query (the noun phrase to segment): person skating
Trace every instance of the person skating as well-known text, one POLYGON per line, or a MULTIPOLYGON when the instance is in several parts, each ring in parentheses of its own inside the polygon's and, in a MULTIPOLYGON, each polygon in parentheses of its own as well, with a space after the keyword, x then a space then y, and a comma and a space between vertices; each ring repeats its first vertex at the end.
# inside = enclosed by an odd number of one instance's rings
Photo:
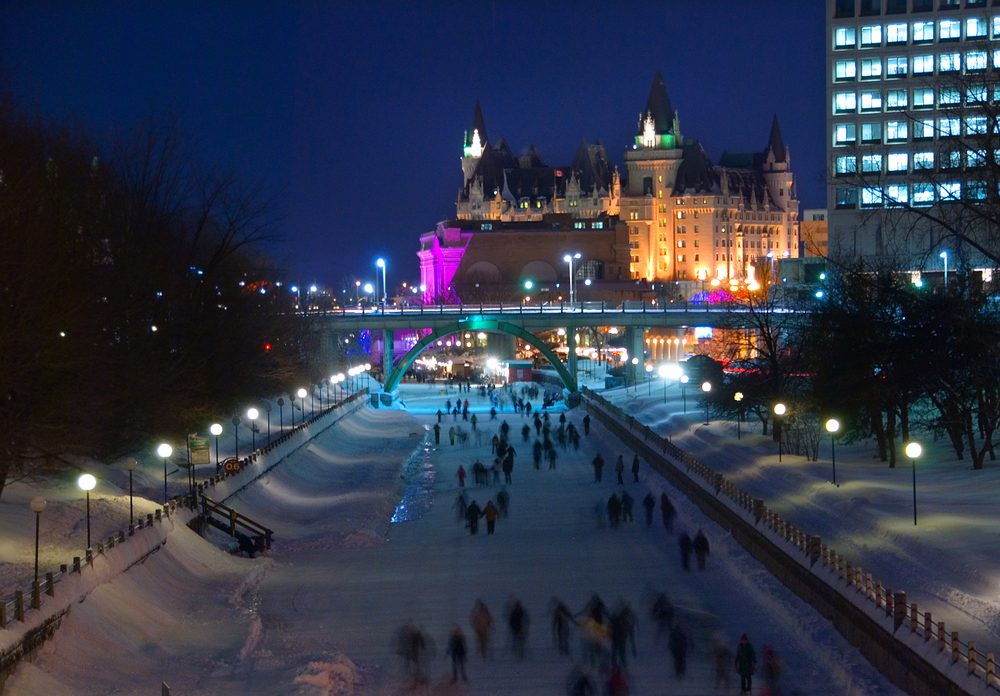
POLYGON ((599 452, 592 461, 595 477, 595 482, 601 482, 602 478, 602 474, 604 465, 604 461, 599 452))
POLYGON ((680 550, 683 570, 688 571, 690 570, 690 558, 693 546, 691 539, 687 533, 683 532, 678 541, 680 550))
POLYGON ((673 522, 676 512, 674 507, 667 497, 666 493, 662 493, 660 497, 660 503, 663 522, 665 528, 667 532, 672 534, 672 530, 673 522))
POLYGON ((462 492, 461 490, 456 500, 455 505, 457 520, 460 522, 466 519, 466 516, 468 504, 464 489, 462 492))
POLYGON ((566 687, 567 696, 596 696, 596 690, 590 676, 582 669, 578 666, 574 666, 567 678, 566 687))
POLYGON ((645 513, 646 522, 646 526, 649 527, 652 525, 653 516, 653 512, 655 508, 655 500, 651 492, 648 492, 642 502, 645 513))
POLYGON ((550 447, 547 452, 548 468, 550 470, 556 469, 556 462, 558 457, 557 452, 554 447, 550 447))
POLYGON ((560 655, 569 655, 569 633, 571 624, 576 624, 576 621, 571 612, 565 604, 553 597, 552 602, 552 625, 553 637, 556 643, 560 655))
POLYGON ((615 465, 615 471, 617 475, 617 479, 618 484, 624 484, 623 474, 625 467, 623 460, 623 455, 620 454, 617 459, 615 465))
POLYGON ((470 531, 470 535, 476 535, 478 532, 479 520, 482 515, 482 511, 474 499, 468 506, 466 512, 466 520, 470 531))
POLYGON ((438 425, 441 421, 443 416, 441 409, 438 409, 436 413, 437 419, 437 421, 438 425))
POLYGON ((779 693, 778 688, 778 681, 782 671, 782 666, 777 651, 769 645, 764 645, 762 650, 763 654, 763 677, 766 685, 770 693, 775 696, 779 693))
POLYGON ((590 430, 590 426, 591 420, 589 414, 586 414, 582 421, 584 429, 584 434, 589 436, 590 430))
POLYGON ((434 433, 435 445, 440 445, 440 435, 441 427, 439 423, 436 423, 433 427, 434 433))
POLYGON ((636 453, 633 458, 631 466, 631 470, 633 475, 633 482, 638 483, 639 481, 640 460, 636 453))
POLYGON ((450 445, 454 446, 456 438, 456 429, 453 425, 452 427, 450 427, 448 432, 450 440, 450 445))
POLYGON ((490 535, 494 534, 496 521, 499 515, 499 511, 496 505, 490 499, 484 507, 482 515, 486 519, 487 529, 487 534, 490 535))
POLYGON ((512 483, 513 457, 512 453, 508 450, 507 454, 503 460, 502 467, 505 479, 505 483, 510 484, 512 483))
POLYGON ((459 483, 460 488, 464 488, 464 485, 466 476, 466 472, 463 466, 459 465, 457 472, 457 476, 459 483))
POLYGON ((502 488, 498 493, 496 497, 497 505, 498 508, 502 517, 506 518, 508 515, 510 500, 509 494, 505 488, 502 488))
POLYGON ((470 614, 470 623, 476 637, 478 651, 482 659, 486 660, 489 653, 490 635, 492 630, 493 622, 492 617, 488 609, 482 600, 478 598, 470 614))
POLYGON ((657 597, 652 606, 650 612, 652 618, 657 627, 657 638, 661 637, 669 631, 673 626, 675 614, 675 609, 667 594, 661 592, 657 597))
POLYGON ((700 571, 705 569, 706 558, 709 553, 709 543, 703 532, 699 529, 694 538, 692 543, 692 547, 696 557, 697 567, 700 571))
POLYGON ((508 624, 511 640, 512 651, 516 659, 522 660, 525 656, 528 629, 530 621, 528 614, 523 605, 519 600, 514 599, 508 611, 508 624))
POLYGON ((532 448, 534 469, 539 470, 540 468, 540 464, 542 459, 543 447, 542 442, 536 439, 532 448))
POLYGON ((635 616, 628 604, 623 604, 610 616, 611 652, 612 664, 625 668, 627 660, 627 649, 630 641, 633 658, 637 654, 635 642, 635 616))
POLYGON ((617 529, 620 523, 622 507, 621 501, 616 493, 612 493, 607 504, 607 509, 609 524, 612 529, 617 529))
POLYGON ((752 687, 752 676, 756 669, 756 657, 754 649, 748 638, 747 634, 743 633, 740 638, 735 657, 735 665, 737 673, 740 675, 742 694, 750 694, 752 687))
POLYGON ((467 646, 465 637, 459 626, 454 625, 450 634, 447 647, 446 654, 451 657, 452 669, 452 682, 457 681, 458 675, 461 674, 462 680, 467 682, 467 677, 465 671, 465 665, 467 653, 467 646))
POLYGON ((716 637, 713 648, 713 662, 715 674, 715 680, 714 685, 716 689, 723 688, 728 689, 730 686, 730 671, 733 658, 733 654, 726 644, 720 638, 716 637))
POLYGON ((684 677, 686 670, 686 662, 688 649, 690 645, 690 638, 686 626, 682 623, 678 623, 672 628, 669 639, 669 648, 673 658, 674 663, 675 677, 679 679, 684 677))
POLYGON ((470 422, 472 430, 475 431, 477 425, 478 419, 476 415, 472 414, 470 418, 470 422))
POLYGON ((621 497, 621 509, 623 522, 630 522, 634 521, 633 512, 633 505, 634 501, 627 491, 623 491, 621 497))
POLYGON ((523 442, 527 443, 530 438, 531 427, 527 423, 522 427, 521 431, 523 442))

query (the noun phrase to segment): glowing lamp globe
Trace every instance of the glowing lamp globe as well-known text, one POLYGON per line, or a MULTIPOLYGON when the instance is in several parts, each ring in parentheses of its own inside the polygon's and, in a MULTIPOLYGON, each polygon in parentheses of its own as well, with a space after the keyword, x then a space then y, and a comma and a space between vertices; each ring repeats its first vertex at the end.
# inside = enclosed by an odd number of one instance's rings
POLYGON ((94 489, 96 485, 96 478, 90 474, 83 474, 78 479, 78 484, 79 488, 85 491, 89 491, 94 489))
POLYGON ((907 457, 911 459, 916 459, 920 457, 922 453, 922 448, 920 444, 916 442, 911 442, 906 445, 904 450, 907 457))
POLYGON ((157 447, 157 455, 161 458, 165 459, 171 457, 173 450, 169 444, 163 443, 157 447))
POLYGON ((215 436, 219 436, 223 432, 223 428, 221 424, 217 423, 213 423, 209 429, 210 433, 215 436))

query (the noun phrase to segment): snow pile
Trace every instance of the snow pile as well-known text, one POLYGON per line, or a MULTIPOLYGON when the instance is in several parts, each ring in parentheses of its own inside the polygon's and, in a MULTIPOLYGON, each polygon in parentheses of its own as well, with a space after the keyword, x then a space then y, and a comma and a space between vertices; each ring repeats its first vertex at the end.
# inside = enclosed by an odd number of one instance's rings
POLYGON ((319 696, 351 696, 357 693, 362 681, 358 668, 345 655, 337 653, 332 657, 332 661, 326 662, 313 661, 308 664, 306 668, 307 672, 299 675, 294 679, 294 683, 314 687, 307 692, 319 696))

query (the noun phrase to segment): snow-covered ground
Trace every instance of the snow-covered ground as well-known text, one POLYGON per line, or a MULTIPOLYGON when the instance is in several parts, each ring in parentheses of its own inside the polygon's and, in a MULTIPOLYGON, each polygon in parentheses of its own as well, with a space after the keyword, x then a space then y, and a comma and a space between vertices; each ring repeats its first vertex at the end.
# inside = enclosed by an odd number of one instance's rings
MULTIPOLYGON (((425 446, 426 432, 447 396, 436 385, 405 385, 402 393, 410 410, 362 410, 324 433, 230 503, 276 531, 273 555, 253 560, 228 556, 179 525, 160 552, 75 605, 58 632, 31 663, 22 664, 6 686, 10 694, 151 693, 163 681, 181 694, 397 694, 407 686, 393 646, 396 629, 409 618, 423 627, 437 645, 425 694, 560 694, 573 663, 555 651, 549 627, 548 602, 556 595, 578 612, 595 591, 611 606, 624 599, 639 613, 638 654, 630 666, 633 694, 716 693, 709 654, 716 638, 733 648, 740 633, 748 632, 760 655, 764 644, 776 645, 785 661, 784 692, 806 694, 899 694, 816 613, 792 595, 677 493, 643 465, 639 484, 616 485, 612 463, 623 447, 598 425, 578 452, 561 451, 556 471, 532 469, 529 446, 514 437, 518 452, 511 491, 511 516, 498 522, 496 534, 471 536, 455 519, 456 467, 489 455, 489 447, 425 446), (488 662, 469 656, 469 685, 451 685, 443 646, 450 626, 458 623, 471 638, 468 615, 475 599, 483 598, 497 621, 494 653, 488 662), (678 508, 677 530, 703 528, 713 545, 707 572, 681 570, 676 540, 657 523, 647 529, 638 503, 647 491, 666 491, 678 508), (677 682, 665 643, 657 639, 647 608, 652 593, 667 591, 694 638, 687 677, 677 682), (509 652, 502 608, 511 596, 522 599, 532 619, 528 658, 519 662, 509 652), (611 531, 595 514, 612 492, 624 488, 636 499, 637 521, 611 531), (595 483, 589 462, 598 450, 608 462, 603 483, 595 483), (408 521, 389 524, 402 500, 408 521), (414 454, 407 479, 401 478, 401 464, 414 454)), ((29 487, 15 483, 0 502, 0 522, 11 547, 4 560, 23 569, 31 562, 29 487)), ((80 541, 78 496, 66 482, 46 493, 64 510, 61 532, 46 516, 54 556, 64 559, 80 541)), ((122 516, 122 495, 105 482, 94 495, 95 525, 113 526, 122 516)), ((483 427, 494 429, 485 405, 474 392, 470 399, 483 427)), ((482 503, 499 490, 494 486, 468 492, 482 503)), ((522 419, 509 411, 500 415, 519 433, 522 419)), ((578 635, 573 637, 574 656, 579 660, 578 635)), ((568 412, 578 427, 583 413, 568 412)))

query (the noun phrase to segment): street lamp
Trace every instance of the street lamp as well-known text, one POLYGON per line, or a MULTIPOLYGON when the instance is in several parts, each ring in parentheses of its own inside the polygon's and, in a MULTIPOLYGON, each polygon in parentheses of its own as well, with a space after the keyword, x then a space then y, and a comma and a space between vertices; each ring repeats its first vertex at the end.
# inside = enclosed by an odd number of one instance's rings
POLYGON ((689 377, 686 375, 681 375, 680 378, 682 398, 683 413, 686 414, 686 386, 689 381, 689 377))
POLYGON ((773 410, 775 417, 775 425, 778 442, 779 464, 782 460, 782 442, 783 434, 780 426, 781 418, 786 412, 786 405, 780 402, 774 405, 773 410))
POLYGON ((221 435, 223 431, 223 426, 217 422, 210 425, 209 432, 214 436, 215 440, 216 467, 217 473, 221 470, 221 465, 219 453, 219 435, 221 435))
POLYGON ((831 435, 831 450, 832 472, 832 482, 834 485, 838 485, 836 479, 835 448, 835 434, 840 430, 840 424, 838 420, 831 418, 826 421, 824 425, 825 429, 831 435))
MULTIPOLYGON (((382 275, 382 284, 383 294, 382 301, 383 303, 387 302, 386 268, 387 265, 384 258, 379 257, 376 261, 376 267, 381 269, 382 275)), ((377 283, 377 277, 376 280, 377 283)))
POLYGON ((83 474, 78 479, 78 487, 86 492, 86 517, 87 539, 87 546, 86 548, 89 554, 91 547, 90 511, 90 492, 96 485, 96 478, 90 474, 83 474))
POLYGON ((361 284, 362 284, 360 280, 356 280, 355 282, 356 290, 356 304, 360 304, 360 292, 361 284))
POLYGON ((563 257, 563 261, 569 264, 569 276, 570 298, 570 304, 574 304, 575 294, 575 286, 573 268, 573 259, 581 259, 581 253, 579 252, 571 254, 566 253, 563 257))
POLYGON ((659 367, 657 371, 659 376, 663 381, 663 402, 666 403, 667 391, 667 384, 666 380, 669 378, 677 380, 681 375, 681 370, 678 364, 664 364, 659 367))
POLYGON ((651 389, 652 373, 653 369, 652 365, 646 365, 645 370, 647 374, 647 396, 651 396, 651 389))
POLYGON ((270 415, 272 407, 269 401, 265 405, 266 420, 267 432, 267 444, 269 447, 271 438, 270 431, 270 415))
POLYGON ((163 461, 164 483, 164 503, 167 503, 167 461, 172 454, 173 450, 169 444, 165 443, 161 443, 157 448, 157 454, 163 461))
POLYGON ((374 296, 375 290, 371 283, 365 283, 362 288, 364 292, 368 295, 372 295, 372 298, 370 298, 370 303, 374 303, 374 296))
POLYGON ((126 460, 126 467, 129 473, 129 498, 130 520, 130 525, 134 524, 133 503, 133 473, 137 466, 137 460, 131 457, 126 460))
POLYGON ((939 255, 940 258, 943 259, 944 269, 944 287, 947 288, 948 280, 948 251, 942 251, 939 255))
POLYGON ((708 395, 712 388, 711 382, 705 381, 701 386, 703 397, 705 409, 705 421, 704 425, 709 425, 709 406, 708 395))
POLYGON ((281 396, 277 399, 277 403, 279 407, 279 428, 283 435, 283 412, 284 400, 281 396))
POLYGON ((629 370, 632 376, 633 382, 633 389, 637 392, 637 380, 636 367, 639 361, 637 357, 633 357, 630 361, 631 366, 632 366, 629 370))
POLYGON ((40 515, 45 509, 47 505, 46 498, 39 496, 34 496, 30 502, 30 508, 36 515, 35 544, 34 571, 34 580, 32 590, 32 606, 37 609, 40 603, 38 580, 39 550, 40 515))
POLYGON ((743 418, 743 412, 742 401, 745 395, 740 391, 734 392, 734 400, 737 404, 739 408, 737 423, 737 430, 738 440, 742 439, 741 438, 741 422, 743 418))
POLYGON ((304 388, 299 388, 296 393, 296 396, 300 399, 301 403, 301 407, 303 415, 302 418, 302 423, 304 423, 305 413, 304 406, 305 408, 305 400, 307 393, 304 388))
POLYGON ((922 452, 922 448, 920 444, 914 441, 912 441, 905 446, 905 453, 907 457, 911 459, 912 469, 913 495, 913 513, 914 525, 917 526, 916 487, 916 459, 920 457, 922 452))
POLYGON ((252 452, 256 451, 255 441, 256 425, 255 421, 259 417, 259 413, 258 409, 252 407, 247 410, 247 417, 250 423, 252 438, 252 452))
POLYGON ((295 403, 296 396, 294 392, 289 395, 290 403, 291 416, 292 426, 294 430, 295 425, 295 421, 294 417, 295 413, 295 403))

